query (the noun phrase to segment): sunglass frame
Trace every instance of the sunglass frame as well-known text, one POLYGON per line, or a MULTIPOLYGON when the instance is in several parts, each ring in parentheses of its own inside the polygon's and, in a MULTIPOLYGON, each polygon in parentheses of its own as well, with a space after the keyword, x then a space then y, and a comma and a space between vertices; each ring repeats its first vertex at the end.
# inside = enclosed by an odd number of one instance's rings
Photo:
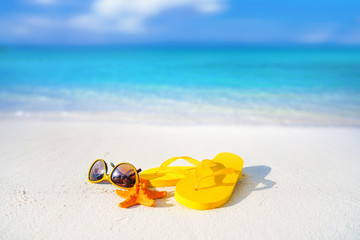
POLYGON ((115 186, 124 189, 130 189, 139 184, 139 175, 137 170, 132 164, 125 162, 117 164, 113 169, 110 174, 106 173, 108 172, 108 167, 106 163, 103 159, 96 159, 92 164, 88 172, 88 181, 92 183, 99 183, 99 182, 107 180, 108 181, 115 186), (123 165, 121 164, 126 164, 131 166, 135 173, 136 179, 134 186, 133 186, 129 188, 120 186, 114 183, 111 179, 111 177, 115 169, 120 165, 123 165), (94 181, 90 180, 90 173, 93 166, 97 161, 102 161, 104 166, 105 166, 105 173, 103 177, 99 180, 94 181))

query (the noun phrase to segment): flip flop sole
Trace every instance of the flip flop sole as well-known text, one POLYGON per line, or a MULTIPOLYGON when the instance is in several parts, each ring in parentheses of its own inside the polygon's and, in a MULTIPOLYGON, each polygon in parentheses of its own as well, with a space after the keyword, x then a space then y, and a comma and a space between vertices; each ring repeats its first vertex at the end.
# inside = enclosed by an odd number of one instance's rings
POLYGON ((233 168, 239 171, 240 175, 234 174, 229 174, 206 178, 201 183, 197 190, 195 187, 197 182, 196 172, 192 172, 178 182, 175 189, 175 198, 180 204, 194 209, 203 210, 211 209, 219 207, 225 204, 231 196, 237 182, 241 177, 241 173, 244 162, 242 158, 234 154, 228 153, 220 153, 212 160, 218 163, 216 166, 208 169, 204 169, 203 175, 209 175, 223 168, 233 168))

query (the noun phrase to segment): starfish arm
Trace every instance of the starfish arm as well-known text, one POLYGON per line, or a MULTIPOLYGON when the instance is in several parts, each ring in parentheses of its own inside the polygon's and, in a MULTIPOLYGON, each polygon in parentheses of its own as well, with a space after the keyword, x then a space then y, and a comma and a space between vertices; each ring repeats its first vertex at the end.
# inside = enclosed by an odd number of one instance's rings
POLYGON ((138 196, 137 201, 139 204, 151 207, 155 206, 156 203, 155 200, 154 200, 150 198, 149 199, 147 195, 142 195, 142 194, 138 196))
POLYGON ((166 196, 167 192, 166 191, 162 191, 150 190, 147 188, 145 183, 140 183, 140 184, 131 189, 127 190, 121 190, 117 189, 116 194, 121 197, 127 199, 124 201, 119 203, 119 207, 126 208, 127 208, 136 204, 139 204, 151 207, 155 206, 156 203, 154 199, 160 198, 166 196))
POLYGON ((148 186, 149 184, 147 180, 143 179, 140 178, 140 184, 144 184, 144 186, 148 186))
POLYGON ((155 199, 161 198, 166 196, 167 195, 167 191, 161 191, 151 190, 147 189, 147 194, 150 198, 155 199))
POLYGON ((121 197, 127 199, 129 199, 131 197, 130 192, 130 191, 116 189, 116 194, 121 197))
POLYGON ((127 208, 132 206, 138 204, 138 202, 136 198, 137 197, 131 197, 131 198, 124 200, 126 201, 120 202, 118 206, 122 208, 127 208))

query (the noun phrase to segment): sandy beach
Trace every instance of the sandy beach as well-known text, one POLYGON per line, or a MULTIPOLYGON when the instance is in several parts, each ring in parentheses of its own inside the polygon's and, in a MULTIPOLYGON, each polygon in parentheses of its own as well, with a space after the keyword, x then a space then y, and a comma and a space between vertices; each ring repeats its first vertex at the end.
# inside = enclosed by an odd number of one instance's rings
POLYGON ((0 228, 1 239, 177 239, 357 239, 360 235, 360 168, 359 159, 360 128, 323 128, 270 126, 176 125, 134 124, 100 121, 79 121, 1 120, 0 125, 0 156, 3 172, 0 178, 1 189, 0 228), (158 166, 170 157, 179 156, 190 156, 200 160, 213 157, 219 152, 230 152, 240 155, 245 161, 243 172, 244 176, 238 183, 229 201, 221 208, 204 211, 193 210, 178 204, 174 198, 174 187, 160 188, 168 191, 167 197, 157 200, 156 207, 135 206, 128 209, 119 208, 118 203, 123 200, 115 194, 116 187, 110 184, 92 184, 87 181, 88 169, 94 160, 100 158, 112 163, 129 162, 143 170, 158 166))

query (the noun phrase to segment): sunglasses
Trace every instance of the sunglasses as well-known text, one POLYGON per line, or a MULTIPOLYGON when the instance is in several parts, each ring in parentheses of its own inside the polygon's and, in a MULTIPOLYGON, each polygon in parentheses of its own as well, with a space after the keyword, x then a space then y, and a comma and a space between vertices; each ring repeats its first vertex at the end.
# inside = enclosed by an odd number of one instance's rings
POLYGON ((92 164, 89 170, 88 175, 88 180, 92 183, 97 183, 106 180, 110 182, 114 185, 118 187, 125 188, 131 188, 139 183, 139 177, 138 173, 141 172, 141 169, 136 170, 134 166, 129 163, 121 163, 115 166, 112 162, 110 165, 114 168, 109 176, 107 173, 108 169, 106 162, 102 159, 98 159, 92 164))

